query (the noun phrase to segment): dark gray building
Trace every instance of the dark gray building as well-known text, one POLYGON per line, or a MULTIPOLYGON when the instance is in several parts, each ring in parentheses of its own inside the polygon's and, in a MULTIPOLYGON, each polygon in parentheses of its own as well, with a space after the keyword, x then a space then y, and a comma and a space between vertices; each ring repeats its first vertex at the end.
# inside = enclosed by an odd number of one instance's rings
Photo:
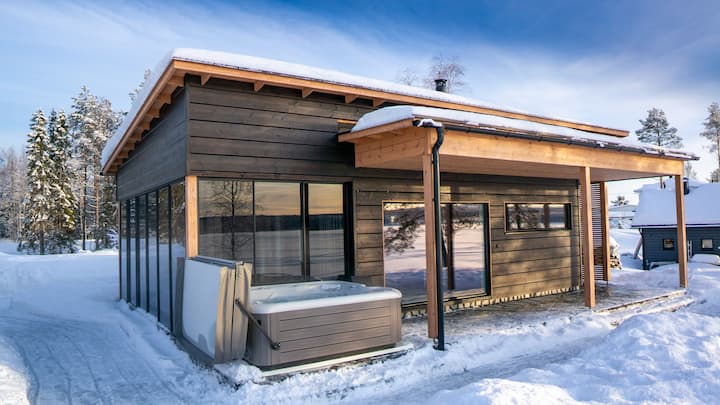
MULTIPOLYGON (((676 240, 677 230, 675 219, 675 194, 672 185, 660 190, 658 183, 645 186, 638 191, 640 195, 640 201, 633 219, 633 228, 638 228, 642 236, 643 269, 650 269, 656 266, 677 261, 679 247, 676 240)), ((700 253, 720 254, 720 209, 717 205, 720 200, 720 184, 714 183, 707 184, 690 181, 685 186, 685 208, 688 257, 700 253)))

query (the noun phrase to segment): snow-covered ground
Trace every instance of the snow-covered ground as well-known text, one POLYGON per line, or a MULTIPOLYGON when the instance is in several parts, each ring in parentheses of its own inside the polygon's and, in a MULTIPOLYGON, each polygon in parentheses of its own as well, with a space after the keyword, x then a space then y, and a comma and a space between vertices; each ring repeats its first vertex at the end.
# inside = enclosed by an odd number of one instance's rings
MULTIPOLYGON (((117 257, 112 251, 39 257, 15 254, 13 244, 0 242, 0 404, 29 402, 48 403, 339 403, 568 403, 581 402, 612 403, 715 403, 720 387, 720 281, 720 267, 692 263, 689 294, 621 310, 592 312, 582 307, 582 293, 531 299, 447 316, 448 351, 436 352, 425 336, 425 320, 416 318, 403 323, 403 340, 416 348, 404 356, 368 364, 357 363, 322 371, 296 375, 281 380, 263 381, 254 367, 240 363, 235 368, 238 387, 222 382, 216 373, 191 362, 152 317, 117 301, 117 257)), ((645 288, 668 292, 678 286, 677 266, 667 266, 648 272, 634 270, 624 256, 625 270, 614 272, 609 291, 645 288)), ((623 252, 633 251, 633 234, 616 235, 623 252)))

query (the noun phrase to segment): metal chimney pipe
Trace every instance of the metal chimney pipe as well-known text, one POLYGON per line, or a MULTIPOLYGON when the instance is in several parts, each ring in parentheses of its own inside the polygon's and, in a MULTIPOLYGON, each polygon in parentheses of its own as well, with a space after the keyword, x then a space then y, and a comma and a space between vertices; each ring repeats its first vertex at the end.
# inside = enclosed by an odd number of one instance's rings
POLYGON ((435 90, 441 92, 447 92, 447 79, 442 78, 438 78, 434 80, 435 84, 435 90))

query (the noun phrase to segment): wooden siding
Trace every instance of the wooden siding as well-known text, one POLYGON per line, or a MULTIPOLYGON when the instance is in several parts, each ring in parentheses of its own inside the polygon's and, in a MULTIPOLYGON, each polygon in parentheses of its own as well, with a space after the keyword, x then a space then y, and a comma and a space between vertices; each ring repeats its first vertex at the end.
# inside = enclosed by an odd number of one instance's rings
MULTIPOLYGON (((648 269, 652 262, 668 261, 677 262, 677 235, 676 228, 645 228, 642 230, 644 259, 644 268, 648 269), (667 250, 663 249, 663 239, 673 239, 676 248, 667 250)), ((692 244, 692 250, 693 254, 706 253, 720 254, 720 227, 687 227, 687 241, 692 244), (713 250, 702 250, 701 245, 701 239, 713 239, 713 250)))
MULTIPOLYGON (((441 174, 441 201, 489 203, 490 248, 491 255, 490 272, 491 297, 504 297, 562 288, 570 288, 578 285, 580 250, 578 207, 577 201, 578 195, 576 181, 535 179, 529 185, 527 179, 493 176, 441 174), (505 206, 505 202, 539 202, 572 203, 572 229, 543 232, 505 232, 505 206)), ((423 201, 422 182, 410 179, 404 182, 385 180, 358 180, 354 182, 356 230, 355 240, 356 252, 356 277, 379 285, 384 278, 382 220, 382 201, 423 201)))
POLYGON ((128 159, 120 168, 117 174, 117 200, 123 200, 144 193, 185 176, 186 168, 186 115, 187 95, 186 91, 180 91, 173 99, 172 103, 163 110, 160 117, 142 139, 137 147, 131 154, 128 159))

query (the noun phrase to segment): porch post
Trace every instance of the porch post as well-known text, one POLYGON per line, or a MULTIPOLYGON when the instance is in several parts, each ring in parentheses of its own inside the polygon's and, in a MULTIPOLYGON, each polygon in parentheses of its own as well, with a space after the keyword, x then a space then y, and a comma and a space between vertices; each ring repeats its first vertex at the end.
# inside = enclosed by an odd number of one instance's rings
POLYGON ((592 229, 592 206, 590 174, 590 167, 580 167, 579 171, 581 211, 580 212, 582 227, 583 257, 584 277, 584 297, 585 305, 591 308, 595 307, 595 290, 593 246, 592 229))
POLYGON ((185 181, 185 206, 186 228, 186 257, 188 258, 193 257, 198 255, 198 181, 197 176, 186 176, 185 181))
POLYGON ((427 152, 421 155, 423 171, 424 215, 425 227, 426 263, 427 314, 428 326, 428 337, 434 339, 438 337, 438 317, 436 305, 438 291, 436 281, 435 237, 434 224, 433 180, 433 175, 432 158, 431 154, 427 152))
POLYGON ((601 217, 603 252, 604 261, 603 265, 604 281, 610 281, 611 275, 611 260, 610 237, 610 231, 608 209, 608 204, 607 183, 603 181, 604 182, 599 182, 600 194, 600 202, 601 206, 600 213, 601 217))
POLYGON ((679 279, 680 286, 684 288, 688 287, 687 249, 686 229, 684 209, 684 184, 682 175, 675 175, 676 212, 677 226, 677 245, 678 257, 679 279))

